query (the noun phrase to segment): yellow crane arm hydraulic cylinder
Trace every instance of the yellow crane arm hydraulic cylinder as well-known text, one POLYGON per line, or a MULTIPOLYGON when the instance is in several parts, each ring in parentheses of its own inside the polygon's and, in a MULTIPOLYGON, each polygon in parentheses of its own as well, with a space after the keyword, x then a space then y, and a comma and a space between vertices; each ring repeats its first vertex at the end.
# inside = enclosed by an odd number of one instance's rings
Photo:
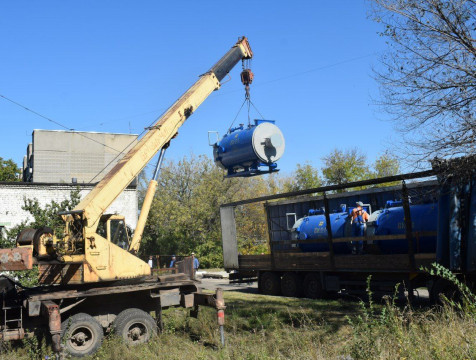
POLYGON ((143 204, 136 227, 131 243, 129 247, 129 251, 134 254, 138 252, 141 242, 143 233, 149 212, 150 208, 152 204, 158 183, 156 180, 152 179, 149 183, 147 191, 144 199, 143 204))
POLYGON ((129 248, 129 252, 136 254, 138 252, 141 242, 143 233, 148 216, 154 197, 157 186, 158 185, 157 178, 159 174, 165 154, 166 148, 169 146, 167 145, 160 150, 160 154, 157 163, 154 173, 150 182, 145 196, 143 202, 137 225, 131 242, 129 248))

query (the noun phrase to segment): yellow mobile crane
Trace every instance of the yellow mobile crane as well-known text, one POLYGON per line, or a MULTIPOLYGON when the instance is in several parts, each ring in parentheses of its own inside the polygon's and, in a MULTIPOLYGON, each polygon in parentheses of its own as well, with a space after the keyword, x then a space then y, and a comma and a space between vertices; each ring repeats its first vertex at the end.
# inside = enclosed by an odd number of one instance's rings
POLYGON ((177 274, 152 277, 149 265, 137 257, 144 227, 157 184, 156 177, 166 147, 186 120, 209 95, 220 87, 220 82, 240 60, 252 59, 252 51, 246 38, 242 37, 209 71, 204 74, 165 112, 136 144, 72 211, 60 213, 65 224, 63 235, 57 237, 50 228, 22 230, 17 239, 17 246, 12 249, 0 249, 0 270, 18 270, 31 269, 33 265, 38 264, 40 286, 26 289, 7 276, 0 275, 0 292, 2 307, 0 314, 0 341, 23 339, 26 330, 47 327, 51 333, 54 351, 61 352, 63 343, 67 351, 75 356, 90 355, 98 349, 105 331, 112 328, 126 343, 133 344, 145 342, 161 327, 161 312, 163 307, 178 306, 193 308, 191 315, 197 317, 199 305, 211 306, 216 309, 222 344, 224 340, 223 328, 225 307, 222 293, 219 288, 214 295, 202 294, 196 286, 190 261, 179 264, 177 274), (127 237, 124 217, 119 215, 104 215, 105 211, 118 196, 136 177, 160 149, 161 151, 157 168, 146 195, 134 236, 130 242, 127 237), (153 310, 156 315, 155 321, 150 314, 153 310), (128 248, 120 247, 127 242, 128 248))
MULTIPOLYGON (((154 156, 160 150, 174 137, 180 127, 212 92, 220 88, 220 82, 239 61, 252 58, 252 52, 247 39, 243 37, 207 72, 200 77, 157 121, 129 152, 111 170, 72 211, 60 213, 65 223, 64 237, 57 238, 50 229, 26 229, 18 237, 17 242, 18 248, 31 249, 35 260, 40 266, 40 281, 46 284, 59 283, 76 284, 137 278, 150 275, 150 266, 135 255, 138 251, 146 219, 154 193, 156 182, 152 180, 133 238, 127 251, 118 245, 120 238, 126 236, 125 221, 121 216, 103 216, 105 211, 119 195, 134 179, 154 156)), ((25 252, 23 257, 29 257, 25 252)), ((26 259, 25 263, 32 264, 26 259)))

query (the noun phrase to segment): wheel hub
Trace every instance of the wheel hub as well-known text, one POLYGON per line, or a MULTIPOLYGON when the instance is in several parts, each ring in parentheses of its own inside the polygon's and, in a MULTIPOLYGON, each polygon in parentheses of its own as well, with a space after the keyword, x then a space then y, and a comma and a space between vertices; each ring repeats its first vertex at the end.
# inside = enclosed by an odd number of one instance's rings
POLYGON ((141 335, 141 331, 138 327, 134 327, 132 330, 131 328, 130 335, 133 340, 137 340, 139 339, 141 335))
POLYGON ((145 325, 141 323, 135 323, 130 326, 127 334, 129 339, 130 339, 134 342, 143 342, 147 337, 147 329, 145 325))
POLYGON ((83 332, 79 332, 73 336, 72 340, 79 345, 83 345, 86 340, 86 334, 83 332))

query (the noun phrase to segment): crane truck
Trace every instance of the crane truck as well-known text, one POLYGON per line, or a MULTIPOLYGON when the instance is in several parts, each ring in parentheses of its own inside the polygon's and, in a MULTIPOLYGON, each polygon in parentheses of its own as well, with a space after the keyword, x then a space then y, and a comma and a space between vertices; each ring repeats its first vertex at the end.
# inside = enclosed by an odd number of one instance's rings
POLYGON ((18 235, 15 249, 0 249, 0 270, 16 271, 30 269, 36 265, 39 270, 39 287, 25 288, 7 276, 0 277, 0 288, 2 292, 2 307, 0 327, 0 339, 5 341, 22 339, 29 330, 43 327, 50 331, 54 352, 61 353, 63 343, 66 351, 75 356, 84 356, 94 353, 100 346, 104 331, 112 329, 130 345, 145 342, 160 328, 162 309, 172 306, 192 308, 191 314, 196 316, 200 305, 211 306, 217 309, 218 322, 223 343, 224 305, 223 294, 219 288, 215 294, 204 294, 199 291, 190 261, 185 261, 178 265, 179 270, 177 274, 152 276, 150 266, 137 256, 146 220, 157 184, 154 176, 149 185, 137 226, 131 241, 127 239, 126 222, 122 215, 104 214, 107 208, 144 168, 161 149, 159 166, 165 149, 178 130, 208 96, 220 87, 220 82, 239 61, 251 59, 253 55, 247 37, 242 37, 210 70, 202 75, 149 129, 130 151, 120 160, 73 210, 60 213, 64 223, 64 230, 61 236, 48 228, 26 228, 18 235), (150 312, 155 312, 156 320, 151 317, 150 312), (127 249, 120 246, 125 243, 129 244, 127 249))

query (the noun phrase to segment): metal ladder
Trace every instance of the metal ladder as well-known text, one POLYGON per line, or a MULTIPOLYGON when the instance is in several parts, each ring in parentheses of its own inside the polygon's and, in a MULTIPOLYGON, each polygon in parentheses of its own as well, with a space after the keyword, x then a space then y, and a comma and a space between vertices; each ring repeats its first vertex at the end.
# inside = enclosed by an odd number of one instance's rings
POLYGON ((2 337, 4 341, 9 340, 16 340, 24 338, 23 319, 23 314, 22 307, 18 305, 10 306, 6 306, 4 302, 3 306, 4 316, 4 320, 2 333, 2 337), (16 325, 11 326, 14 322, 16 325))

